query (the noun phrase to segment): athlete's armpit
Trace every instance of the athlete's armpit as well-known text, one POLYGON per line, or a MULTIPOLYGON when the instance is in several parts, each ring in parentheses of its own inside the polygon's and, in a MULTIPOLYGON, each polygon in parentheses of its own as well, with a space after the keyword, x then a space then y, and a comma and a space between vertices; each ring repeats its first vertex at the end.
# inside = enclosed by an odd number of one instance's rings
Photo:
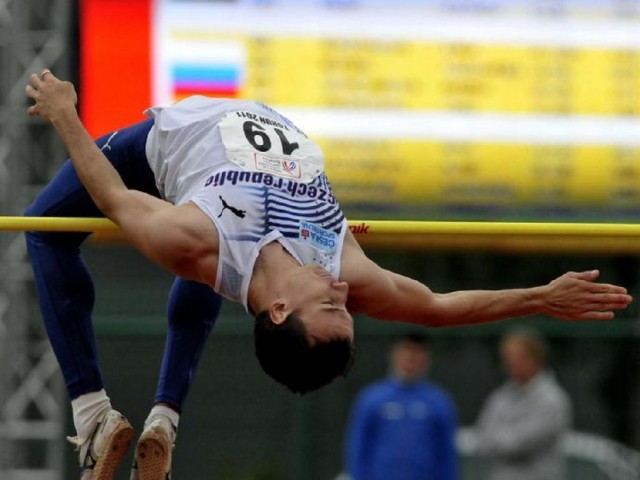
POLYGON ((120 201, 129 207, 118 209, 112 218, 122 229, 129 242, 144 255, 178 275, 184 278, 215 286, 218 252, 218 232, 212 221, 196 206, 190 203, 178 206, 174 206, 164 201, 138 191, 129 190, 120 201))
POLYGON ((351 233, 347 232, 343 253, 340 279, 349 283, 349 296, 347 307, 352 314, 362 313, 377 319, 402 321, 413 323, 426 324, 426 319, 435 306, 435 296, 429 288, 417 281, 392 272, 382 268, 366 256, 353 237, 351 233))

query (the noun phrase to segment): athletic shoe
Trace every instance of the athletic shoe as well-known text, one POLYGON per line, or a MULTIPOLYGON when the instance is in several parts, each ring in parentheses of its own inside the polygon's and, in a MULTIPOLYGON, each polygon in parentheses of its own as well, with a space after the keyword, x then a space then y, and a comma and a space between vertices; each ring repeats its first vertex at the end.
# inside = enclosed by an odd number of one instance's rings
POLYGON ((130 480, 171 480, 171 474, 172 452, 177 432, 176 428, 168 417, 162 414, 158 414, 150 418, 145 424, 145 428, 139 439, 136 447, 134 463, 131 472, 130 480))
POLYGON ((67 437, 68 441, 75 445, 79 451, 79 458, 81 470, 80 480, 112 480, 115 472, 127 450, 133 437, 133 428, 124 416, 115 410, 109 410, 98 423, 89 440, 81 443, 79 437, 67 437))

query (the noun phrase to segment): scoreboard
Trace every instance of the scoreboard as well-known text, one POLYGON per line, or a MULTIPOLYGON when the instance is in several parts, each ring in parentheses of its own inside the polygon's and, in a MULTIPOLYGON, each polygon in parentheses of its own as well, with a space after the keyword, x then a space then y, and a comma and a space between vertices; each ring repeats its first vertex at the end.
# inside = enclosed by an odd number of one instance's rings
POLYGON ((254 99, 270 104, 287 115, 322 146, 332 184, 343 204, 406 208, 451 209, 513 214, 557 211, 564 215, 616 214, 628 217, 640 213, 640 0, 317 0, 249 0, 223 1, 145 0, 150 3, 150 103, 167 104, 193 94, 254 99))
MULTIPOLYGON (((272 104, 324 108, 336 107, 487 112, 618 115, 640 115, 640 44, 608 48, 584 45, 497 45, 479 41, 475 43, 402 39, 368 38, 319 38, 276 35, 221 35, 212 30, 176 29, 171 47, 177 49, 176 56, 168 61, 177 63, 164 74, 173 74, 172 90, 163 94, 179 98, 184 95, 178 82, 188 81, 189 67, 192 81, 196 81, 198 73, 222 76, 226 73, 233 88, 219 93, 259 99, 272 104), (225 49, 238 53, 236 58, 229 58, 225 49), (211 52, 220 52, 220 57, 211 56, 211 52)), ((215 84, 202 86, 204 93, 216 94, 215 84)))

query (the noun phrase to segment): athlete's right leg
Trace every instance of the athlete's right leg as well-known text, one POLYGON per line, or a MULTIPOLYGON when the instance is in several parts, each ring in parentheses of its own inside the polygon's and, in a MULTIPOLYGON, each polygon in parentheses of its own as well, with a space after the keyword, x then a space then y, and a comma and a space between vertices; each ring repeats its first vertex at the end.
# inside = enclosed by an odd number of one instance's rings
MULTIPOLYGON (((38 298, 46 330, 62 371, 74 412, 74 421, 78 435, 73 441, 81 448, 81 456, 87 464, 83 478, 101 479, 110 478, 111 470, 121 460, 96 462, 96 457, 106 448, 115 448, 118 455, 125 453, 133 431, 124 418, 112 410, 103 385, 91 317, 94 300, 94 290, 92 278, 82 259, 79 248, 87 233, 26 232, 27 246, 32 265, 38 298)), ((144 150, 147 134, 153 122, 147 121, 100 138, 97 142, 128 186, 157 195, 155 184, 144 150)), ((102 216, 78 178, 72 165, 68 160, 25 213, 29 216, 48 216, 79 217, 102 216)))
MULTIPOLYGON (((28 250, 34 272, 37 293, 47 333, 61 368, 70 398, 74 399, 83 394, 98 391, 104 387, 99 365, 91 317, 94 300, 93 281, 82 259, 79 248, 88 233, 26 232, 28 250)), ((153 121, 145 121, 128 128, 104 136, 96 141, 129 188, 134 188, 158 196, 153 175, 146 159, 145 150, 146 137, 153 121)), ((30 216, 88 217, 103 216, 80 181, 71 163, 68 159, 24 214, 30 216)))

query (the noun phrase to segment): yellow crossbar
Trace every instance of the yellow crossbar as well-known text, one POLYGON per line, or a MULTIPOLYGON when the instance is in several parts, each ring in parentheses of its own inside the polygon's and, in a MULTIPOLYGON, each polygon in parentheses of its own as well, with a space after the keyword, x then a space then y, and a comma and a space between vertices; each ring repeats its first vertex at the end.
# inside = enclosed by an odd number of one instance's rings
MULTIPOLYGON (((353 233, 361 236, 376 235, 446 235, 479 236, 485 235, 496 236, 555 237, 632 238, 640 239, 640 224, 571 223, 529 222, 452 222, 414 221, 350 220, 349 225, 353 233)), ((119 230, 116 224, 107 219, 99 218, 33 217, 0 216, 0 231, 112 232, 119 230)))

